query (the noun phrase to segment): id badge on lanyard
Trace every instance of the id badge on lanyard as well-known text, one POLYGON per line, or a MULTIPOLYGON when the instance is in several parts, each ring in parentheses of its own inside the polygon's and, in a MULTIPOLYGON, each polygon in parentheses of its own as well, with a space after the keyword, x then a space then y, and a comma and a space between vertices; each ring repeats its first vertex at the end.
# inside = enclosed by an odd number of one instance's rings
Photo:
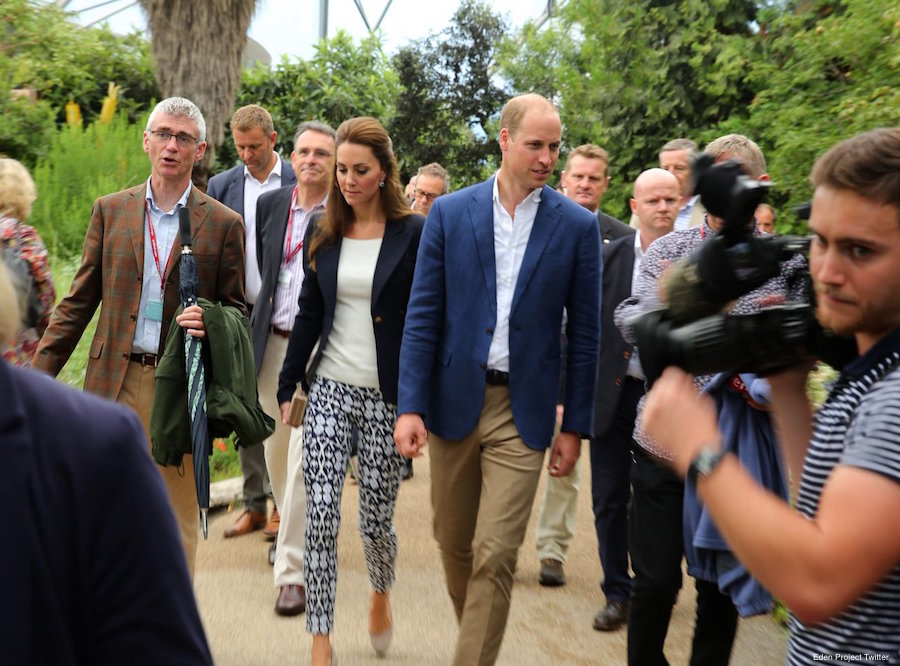
POLYGON ((165 269, 161 267, 156 234, 150 215, 149 206, 145 201, 145 208, 153 257, 160 279, 160 299, 149 299, 144 310, 144 317, 148 320, 158 322, 162 322, 163 312, 163 301, 165 286, 165 276, 171 256, 167 257, 165 269))

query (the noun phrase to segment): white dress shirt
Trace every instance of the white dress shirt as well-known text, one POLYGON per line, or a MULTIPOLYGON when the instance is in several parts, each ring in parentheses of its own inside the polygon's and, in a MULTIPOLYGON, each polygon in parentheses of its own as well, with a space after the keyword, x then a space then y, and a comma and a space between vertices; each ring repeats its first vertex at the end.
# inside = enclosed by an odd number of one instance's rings
POLYGON ((165 274, 167 264, 172 247, 178 234, 178 211, 186 205, 192 186, 190 182, 182 195, 171 211, 165 212, 158 208, 154 201, 149 177, 146 186, 146 207, 144 211, 144 251, 141 295, 132 347, 132 353, 158 354, 161 335, 162 321, 146 318, 148 302, 162 303, 164 295, 161 273, 165 274), (153 252, 148 217, 153 226, 156 239, 159 263, 158 267, 153 252))
POLYGON ((495 263, 496 267, 497 319, 488 355, 487 368, 505 372, 509 372, 509 320, 514 293, 525 252, 541 199, 541 189, 537 188, 530 193, 515 208, 513 219, 500 202, 496 176, 493 185, 493 220, 495 263))
MULTIPOLYGON (((631 284, 631 293, 633 293, 644 257, 644 251, 642 245, 640 230, 634 236, 634 260, 631 284)), ((640 361, 637 347, 635 346, 629 359, 626 374, 637 379, 645 379, 640 361)))
POLYGON ((247 303, 251 305, 255 304, 261 285, 261 277, 256 254, 256 206, 259 196, 265 192, 280 188, 281 182, 282 159, 275 153, 276 161, 273 168, 264 181, 260 182, 251 174, 248 168, 244 166, 244 209, 246 266, 245 285, 245 296, 247 303))

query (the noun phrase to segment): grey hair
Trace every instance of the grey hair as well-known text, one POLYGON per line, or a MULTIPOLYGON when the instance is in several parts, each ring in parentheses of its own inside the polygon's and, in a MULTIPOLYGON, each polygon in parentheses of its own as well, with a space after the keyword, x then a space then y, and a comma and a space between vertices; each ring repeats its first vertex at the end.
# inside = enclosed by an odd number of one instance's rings
POLYGON ((206 141, 206 124, 203 116, 199 108, 191 101, 182 97, 171 97, 161 101, 156 105, 148 118, 147 124, 145 129, 149 131, 157 114, 162 113, 178 117, 187 117, 194 121, 197 125, 199 137, 201 143, 206 141))
POLYGON ((298 126, 294 135, 293 141, 295 145, 300 136, 307 131, 314 131, 329 136, 336 142, 337 140, 337 133, 331 126, 323 122, 313 120, 301 122, 298 126))

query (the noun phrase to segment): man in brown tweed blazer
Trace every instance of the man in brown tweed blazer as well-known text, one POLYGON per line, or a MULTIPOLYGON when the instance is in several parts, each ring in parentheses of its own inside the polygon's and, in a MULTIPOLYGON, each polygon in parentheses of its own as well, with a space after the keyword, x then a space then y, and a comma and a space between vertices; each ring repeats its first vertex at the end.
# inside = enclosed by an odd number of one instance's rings
MULTIPOLYGON (((178 239, 178 210, 184 206, 190 211, 193 251, 198 267, 199 296, 246 311, 244 292, 244 229, 239 215, 191 186, 191 168, 205 153, 205 122, 198 108, 187 99, 175 97, 161 101, 152 112, 143 135, 143 146, 150 159, 151 175, 147 183, 103 197, 95 201, 80 264, 69 293, 57 306, 32 362, 34 367, 56 376, 65 364, 100 304, 99 320, 90 347, 84 389, 134 407, 144 424, 149 452, 149 416, 154 394, 155 367, 180 298, 178 294, 180 246, 178 239)), ((182 468, 160 467, 183 538, 189 567, 192 573, 197 543, 198 517, 191 456, 186 455, 182 468)), ((205 337, 201 308, 191 305, 175 321, 196 337, 205 337)))

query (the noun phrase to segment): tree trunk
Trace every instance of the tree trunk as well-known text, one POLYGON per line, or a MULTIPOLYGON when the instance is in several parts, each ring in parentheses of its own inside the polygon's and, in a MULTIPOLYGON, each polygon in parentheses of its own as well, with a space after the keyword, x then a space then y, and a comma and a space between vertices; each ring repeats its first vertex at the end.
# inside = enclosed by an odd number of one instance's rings
POLYGON ((205 184, 206 176, 215 156, 215 148, 223 140, 224 126, 234 107, 235 95, 239 85, 243 52, 247 42, 247 33, 257 0, 139 0, 146 13, 151 32, 152 51, 156 64, 156 77, 163 97, 184 96, 198 105, 206 120, 208 148, 202 162, 195 170, 195 180, 205 184))

